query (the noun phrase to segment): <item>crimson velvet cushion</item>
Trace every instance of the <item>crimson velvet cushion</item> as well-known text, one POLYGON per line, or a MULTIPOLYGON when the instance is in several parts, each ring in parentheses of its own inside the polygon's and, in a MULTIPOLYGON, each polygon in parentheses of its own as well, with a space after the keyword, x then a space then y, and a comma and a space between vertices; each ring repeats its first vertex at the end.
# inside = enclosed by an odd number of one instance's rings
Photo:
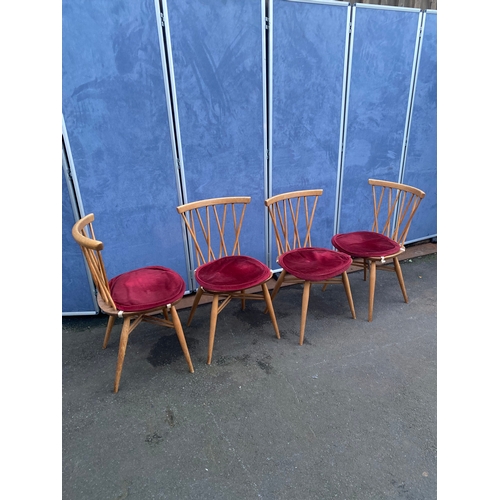
POLYGON ((283 254, 278 258, 278 262, 287 272, 300 279, 311 281, 319 281, 331 278, 340 274, 347 270, 350 266, 352 262, 351 257, 343 253, 327 249, 314 247, 308 247, 291 250, 283 254))
POLYGON ((245 256, 226 256, 202 265, 196 269, 195 274, 196 279, 203 288, 210 291, 223 292, 238 291, 246 289, 262 284, 270 278, 271 272, 269 268, 259 261, 251 257, 245 256))
POLYGON ((183 296, 186 288, 185 283, 181 276, 169 269, 161 266, 149 266, 121 274, 111 279, 109 283, 112 298, 118 310, 127 312, 136 311, 144 311, 150 309, 162 307, 168 304, 174 303, 183 296))
POLYGON ((335 235, 331 240, 334 247, 340 251, 348 254, 354 257, 382 257, 398 253, 401 249, 400 245, 395 241, 384 235, 375 232, 367 231, 358 231, 349 233, 335 235))

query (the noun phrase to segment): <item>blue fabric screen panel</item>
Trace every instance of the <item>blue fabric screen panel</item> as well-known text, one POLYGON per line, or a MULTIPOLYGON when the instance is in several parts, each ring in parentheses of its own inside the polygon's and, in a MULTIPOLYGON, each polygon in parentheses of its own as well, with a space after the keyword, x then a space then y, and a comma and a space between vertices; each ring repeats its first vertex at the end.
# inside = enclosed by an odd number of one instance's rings
POLYGON ((66 178, 63 170, 62 183, 62 314, 83 313, 97 313, 98 311, 93 299, 93 293, 85 265, 82 251, 73 238, 71 234, 72 228, 76 221, 72 206, 66 178))
POLYGON ((179 203, 177 187, 177 170, 174 162, 154 1, 143 0, 111 0, 104 2, 90 2, 83 0, 63 0, 63 42, 62 46, 63 80, 63 111, 84 213, 95 213, 94 227, 98 238, 104 241, 104 256, 109 278, 134 268, 150 265, 162 265, 174 269, 187 281, 187 271, 182 226, 175 208, 179 203))
POLYGON ((369 177, 398 182, 400 178, 404 138, 411 85, 419 19, 419 11, 367 8, 356 6, 353 33, 353 38, 345 145, 345 152, 342 175, 341 205, 338 232, 343 233, 358 230, 369 230, 373 221, 373 205, 371 188, 368 184, 369 177))
MULTIPOLYGON (((342 106, 348 15, 348 5, 329 5, 273 0, 272 120, 272 137, 271 162, 272 195, 290 191, 321 188, 325 191, 319 200, 313 226, 312 243, 316 246, 329 247, 334 228, 342 118, 342 106)), ((272 242, 272 263, 276 257, 274 240, 272 242)))
POLYGON ((188 202, 209 198, 229 196, 251 196, 252 200, 246 211, 241 240, 241 251, 265 262, 264 199, 265 173, 263 107, 262 1, 256 0, 242 0, 230 2, 223 0, 190 0, 167 0, 167 4, 175 83, 175 92, 182 149, 184 185, 188 202))
POLYGON ((422 189, 426 194, 416 214, 411 226, 407 241, 412 241, 424 239, 437 235, 437 91, 437 14, 428 12, 426 13, 418 72, 417 76, 413 109, 408 144, 408 148, 404 171, 403 182, 422 189))

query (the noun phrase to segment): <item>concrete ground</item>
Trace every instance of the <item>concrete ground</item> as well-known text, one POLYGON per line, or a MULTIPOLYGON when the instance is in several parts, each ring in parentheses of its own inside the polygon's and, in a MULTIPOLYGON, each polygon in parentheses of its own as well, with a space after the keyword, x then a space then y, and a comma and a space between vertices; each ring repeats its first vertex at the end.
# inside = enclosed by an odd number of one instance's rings
POLYGON ((410 301, 405 305, 395 274, 378 271, 373 322, 367 322, 368 285, 360 271, 348 274, 358 318, 353 321, 342 286, 312 286, 304 345, 298 345, 302 288, 298 285, 283 288, 273 302, 282 337, 278 341, 261 302, 248 302, 245 312, 234 301, 219 315, 212 366, 206 365, 210 305, 200 305, 190 327, 186 326, 189 308, 181 308, 179 312, 195 369, 190 375, 173 330, 143 323, 130 336, 119 392, 112 392, 121 322, 116 325, 107 349, 101 349, 107 318, 103 316, 62 317, 62 498, 69 500, 167 499, 265 500, 364 499, 437 499, 437 386, 437 245, 424 247, 416 246, 401 264, 410 301))

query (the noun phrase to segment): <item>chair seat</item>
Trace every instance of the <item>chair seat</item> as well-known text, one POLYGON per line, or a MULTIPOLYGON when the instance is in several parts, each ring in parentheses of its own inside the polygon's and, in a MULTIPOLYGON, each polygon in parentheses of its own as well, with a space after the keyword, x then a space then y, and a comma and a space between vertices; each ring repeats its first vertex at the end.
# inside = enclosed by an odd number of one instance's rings
POLYGON ((344 253, 322 248, 312 247, 299 248, 283 253, 278 259, 278 264, 290 274, 300 279, 311 281, 322 281, 340 275, 350 267, 352 260, 350 256, 344 253))
POLYGON ((110 292, 117 309, 127 312, 133 311, 140 312, 174 303, 182 298, 186 289, 184 281, 180 275, 170 269, 160 266, 150 266, 123 273, 109 280, 110 292))
POLYGON ((369 231, 358 231, 349 233, 335 235, 331 240, 334 247, 340 251, 349 254, 354 258, 383 257, 400 253, 402 249, 399 243, 382 234, 369 231))
POLYGON ((195 270, 195 277, 198 283, 206 290, 216 292, 234 292, 254 287, 261 284, 269 279, 272 274, 269 268, 256 259, 248 256, 233 256, 226 256, 202 265, 195 270))

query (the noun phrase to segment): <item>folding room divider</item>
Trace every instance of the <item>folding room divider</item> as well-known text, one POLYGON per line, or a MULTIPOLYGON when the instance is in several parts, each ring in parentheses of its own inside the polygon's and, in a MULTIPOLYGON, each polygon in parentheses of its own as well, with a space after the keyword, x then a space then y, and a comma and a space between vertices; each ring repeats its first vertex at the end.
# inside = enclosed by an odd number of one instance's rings
POLYGON ((412 242, 436 237, 436 12, 323 0, 210 0, 110 0, 106 2, 62 0, 63 52, 63 143, 69 159, 63 165, 63 314, 97 313, 93 291, 77 246, 68 238, 67 229, 80 217, 94 211, 99 233, 106 233, 110 277, 127 269, 156 264, 176 270, 186 282, 188 292, 197 288, 193 276, 195 264, 187 235, 176 214, 176 205, 210 197, 244 195, 253 197, 245 217, 246 232, 241 244, 246 253, 274 268, 276 254, 263 201, 269 196, 297 189, 323 188, 324 192, 316 217, 313 242, 327 247, 333 234, 360 228, 371 214, 362 212, 368 176, 414 184, 428 193, 408 237, 412 242))

